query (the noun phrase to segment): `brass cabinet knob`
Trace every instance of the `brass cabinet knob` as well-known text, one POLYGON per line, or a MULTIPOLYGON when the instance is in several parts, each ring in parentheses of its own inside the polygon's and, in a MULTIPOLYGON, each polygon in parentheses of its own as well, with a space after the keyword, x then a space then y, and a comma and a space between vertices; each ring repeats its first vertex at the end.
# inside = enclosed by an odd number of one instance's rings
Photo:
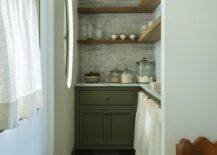
POLYGON ((109 96, 105 96, 104 100, 105 99, 107 101, 111 100, 110 99, 109 96))

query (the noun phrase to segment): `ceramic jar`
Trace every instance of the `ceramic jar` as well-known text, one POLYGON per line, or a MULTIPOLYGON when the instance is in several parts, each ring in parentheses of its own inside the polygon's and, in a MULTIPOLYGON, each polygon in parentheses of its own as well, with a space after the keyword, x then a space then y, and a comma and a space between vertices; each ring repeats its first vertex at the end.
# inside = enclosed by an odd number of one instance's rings
POLYGON ((128 69, 126 69, 122 71, 121 76, 121 83, 132 83, 133 82, 133 78, 132 71, 128 69))
POLYGON ((120 83, 121 81, 121 74, 120 70, 116 69, 115 69, 111 71, 110 74, 110 82, 113 83, 120 83))

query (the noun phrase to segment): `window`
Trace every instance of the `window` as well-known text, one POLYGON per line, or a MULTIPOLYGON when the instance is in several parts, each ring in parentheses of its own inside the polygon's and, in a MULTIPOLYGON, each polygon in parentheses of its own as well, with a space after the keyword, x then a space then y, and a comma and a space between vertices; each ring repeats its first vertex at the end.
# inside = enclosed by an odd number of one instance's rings
POLYGON ((74 41, 74 26, 73 19, 74 21, 73 12, 73 1, 71 0, 65 0, 65 6, 66 14, 65 12, 66 22, 66 38, 65 36, 66 42, 66 49, 65 47, 66 55, 65 53, 66 59, 66 71, 67 81, 66 81, 68 89, 69 87, 70 89, 72 84, 73 64, 73 51, 74 45, 73 47, 74 41))

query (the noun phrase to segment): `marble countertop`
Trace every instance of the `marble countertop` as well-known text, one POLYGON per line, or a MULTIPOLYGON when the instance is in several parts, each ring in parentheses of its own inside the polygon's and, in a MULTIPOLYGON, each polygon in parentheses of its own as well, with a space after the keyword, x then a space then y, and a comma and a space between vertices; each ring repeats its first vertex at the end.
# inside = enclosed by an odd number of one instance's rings
POLYGON ((156 98, 161 101, 161 93, 156 91, 152 90, 149 84, 139 84, 140 87, 152 95, 156 98))
POLYGON ((89 87, 93 86, 91 87, 110 87, 108 86, 113 87, 140 87, 146 91, 159 100, 161 100, 161 93, 155 91, 151 89, 150 85, 148 84, 133 83, 129 84, 113 83, 77 83, 76 86, 80 86, 80 87, 82 86, 89 87))

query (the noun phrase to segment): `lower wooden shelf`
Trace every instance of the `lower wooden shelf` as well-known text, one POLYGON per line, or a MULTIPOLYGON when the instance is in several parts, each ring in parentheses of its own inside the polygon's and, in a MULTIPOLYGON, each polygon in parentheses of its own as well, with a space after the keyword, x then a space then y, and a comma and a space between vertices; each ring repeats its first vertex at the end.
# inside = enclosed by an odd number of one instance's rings
POLYGON ((139 44, 141 43, 137 41, 139 40, 128 40, 130 39, 122 40, 113 40, 109 39, 95 40, 90 39, 88 40, 78 40, 77 42, 80 44, 139 44))

